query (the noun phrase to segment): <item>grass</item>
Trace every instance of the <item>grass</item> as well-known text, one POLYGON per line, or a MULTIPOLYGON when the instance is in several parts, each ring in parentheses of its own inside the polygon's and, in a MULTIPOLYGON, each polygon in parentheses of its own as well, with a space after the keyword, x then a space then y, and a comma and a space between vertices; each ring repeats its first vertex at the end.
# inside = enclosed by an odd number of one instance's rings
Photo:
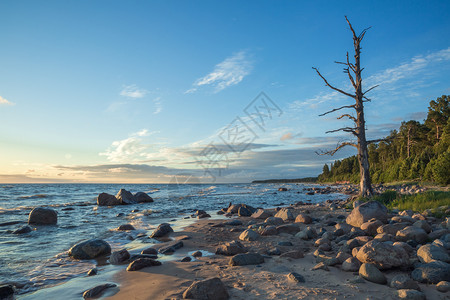
MULTIPOLYGON (((393 190, 388 190, 381 194, 375 196, 369 200, 374 200, 379 202, 385 205, 390 209, 406 210, 410 210, 418 212, 422 212, 427 209, 431 209, 433 213, 436 217, 441 217, 445 216, 445 208, 443 211, 438 209, 439 207, 444 206, 450 206, 450 192, 446 191, 427 191, 427 192, 410 195, 402 195, 393 190)), ((362 199, 367 201, 369 199, 362 199)))

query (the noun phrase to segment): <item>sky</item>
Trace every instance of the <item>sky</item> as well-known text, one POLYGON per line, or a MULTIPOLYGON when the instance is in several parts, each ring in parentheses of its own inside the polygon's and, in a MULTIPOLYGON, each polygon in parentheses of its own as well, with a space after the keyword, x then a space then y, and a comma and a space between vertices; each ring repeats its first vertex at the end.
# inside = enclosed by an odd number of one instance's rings
POLYGON ((5 183, 78 182, 83 183, 174 183, 197 182, 213 183, 248 182, 259 179, 318 176, 324 164, 355 154, 354 148, 344 148, 333 156, 318 156, 316 151, 333 149, 339 142, 351 140, 349 135, 324 132, 352 124, 335 118, 340 114, 318 115, 336 107, 352 104, 352 99, 327 88, 311 67, 317 67, 330 83, 351 93, 351 86, 341 66, 333 62, 344 60, 347 50, 352 58, 352 36, 344 17, 348 17, 357 32, 369 27, 362 44, 363 89, 379 84, 368 96, 373 100, 365 104, 368 139, 385 137, 404 120, 424 120, 429 102, 450 92, 450 1, 444 1, 105 1, 18 1, 2 0, 0 6, 0 182, 5 183))

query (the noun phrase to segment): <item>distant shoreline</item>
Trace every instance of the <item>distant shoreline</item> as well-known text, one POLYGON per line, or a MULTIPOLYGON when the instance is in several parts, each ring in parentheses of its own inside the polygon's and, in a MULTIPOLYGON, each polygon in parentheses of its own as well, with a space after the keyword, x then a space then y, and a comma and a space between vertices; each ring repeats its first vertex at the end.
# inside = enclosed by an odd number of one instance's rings
POLYGON ((317 183, 318 179, 318 177, 303 177, 305 178, 289 179, 275 179, 259 180, 255 180, 250 183, 317 183))

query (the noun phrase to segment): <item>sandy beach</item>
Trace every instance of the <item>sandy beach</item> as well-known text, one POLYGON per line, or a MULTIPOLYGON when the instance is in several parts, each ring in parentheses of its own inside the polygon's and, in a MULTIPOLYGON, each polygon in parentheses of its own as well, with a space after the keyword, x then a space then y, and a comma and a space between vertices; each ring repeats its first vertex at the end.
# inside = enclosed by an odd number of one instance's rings
MULTIPOLYGON (((382 271, 387 279, 387 284, 377 284, 358 277, 358 271, 350 272, 343 271, 341 263, 331 263, 323 269, 311 270, 322 260, 328 265, 326 257, 335 259, 339 246, 332 240, 330 244, 331 248, 320 255, 323 259, 316 257, 318 248, 314 244, 317 239, 304 240, 295 235, 294 231, 290 233, 282 232, 275 235, 259 236, 253 241, 239 241, 251 252, 260 253, 264 258, 264 263, 253 265, 232 266, 229 264, 231 256, 219 255, 206 255, 189 262, 173 261, 163 261, 162 265, 142 269, 138 271, 128 272, 124 269, 116 274, 113 279, 118 284, 118 288, 110 289, 105 299, 182 299, 184 291, 195 281, 218 277, 224 284, 231 299, 398 299, 397 290, 388 286, 393 276, 412 273, 409 268, 393 268, 382 271), (294 282, 286 276, 293 271, 303 276, 305 282, 294 282), (283 257, 285 253, 299 250, 304 254, 301 258, 283 257), (281 255, 268 255, 268 250, 275 248, 280 249, 281 255), (293 246, 281 246, 290 242, 293 246)), ((249 223, 256 223, 253 217, 235 217, 243 223, 237 226, 223 225, 230 220, 201 219, 183 230, 169 234, 171 239, 182 239, 184 246, 176 251, 177 255, 187 255, 198 250, 214 253, 219 245, 239 239, 240 234, 247 229, 249 223)), ((341 209, 330 210, 329 206, 303 205, 289 210, 294 215, 306 212, 312 219, 312 224, 296 223, 292 221, 285 221, 288 227, 297 226, 299 232, 310 226, 317 231, 332 232, 343 223, 351 210, 341 209)), ((450 293, 443 293, 436 290, 436 285, 419 283, 419 290, 429 299, 449 299, 450 293)), ((269 214, 274 214, 275 210, 266 210, 269 214)))

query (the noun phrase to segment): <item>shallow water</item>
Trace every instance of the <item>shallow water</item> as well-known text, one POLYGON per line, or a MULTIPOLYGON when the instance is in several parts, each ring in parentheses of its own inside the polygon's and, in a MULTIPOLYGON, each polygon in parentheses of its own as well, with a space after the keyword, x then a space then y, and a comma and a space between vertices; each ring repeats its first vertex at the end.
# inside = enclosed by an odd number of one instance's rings
POLYGON ((159 224, 166 221, 175 225, 175 230, 186 225, 187 219, 196 210, 216 211, 230 203, 244 203, 256 207, 273 207, 281 204, 288 205, 299 201, 320 202, 330 199, 341 199, 346 196, 340 194, 318 195, 305 195, 304 189, 311 186, 300 184, 286 184, 288 192, 276 192, 280 184, 225 184, 221 185, 185 184, 176 185, 154 184, 121 185, 113 184, 16 184, 0 186, 0 224, 14 221, 20 223, 0 226, 0 284, 12 282, 21 287, 18 292, 24 294, 46 287, 52 286, 76 277, 83 277, 89 269, 106 263, 93 260, 83 261, 70 260, 67 256, 67 250, 77 242, 92 238, 104 239, 111 244, 113 251, 125 246, 129 249, 147 247, 158 242, 146 236, 159 224), (97 195, 102 192, 116 194, 122 187, 134 193, 141 191, 147 192, 153 197, 155 202, 113 207, 97 207, 96 202, 97 195), (51 207, 58 212, 58 226, 31 226, 36 229, 27 234, 15 235, 11 231, 26 225, 28 214, 35 207, 51 207), (119 232, 112 229, 127 223, 132 224, 137 230, 129 232, 119 232))

